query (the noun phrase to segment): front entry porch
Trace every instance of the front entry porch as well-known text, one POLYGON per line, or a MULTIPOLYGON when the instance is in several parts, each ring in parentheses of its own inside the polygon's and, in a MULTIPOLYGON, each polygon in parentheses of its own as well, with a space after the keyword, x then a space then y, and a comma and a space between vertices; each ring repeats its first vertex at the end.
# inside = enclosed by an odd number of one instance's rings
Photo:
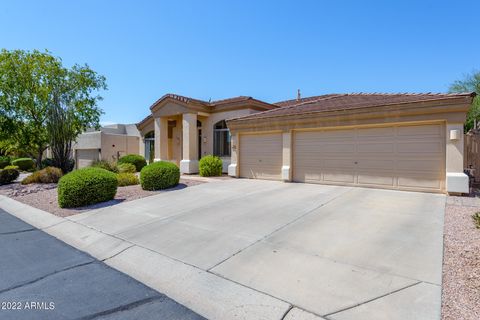
POLYGON ((198 173, 198 162, 202 154, 202 146, 203 142, 202 135, 202 121, 205 116, 200 116, 194 113, 185 113, 178 115, 156 117, 154 120, 154 127, 155 137, 154 152, 155 154, 154 161, 167 161, 172 162, 178 165, 182 174, 189 174, 198 173))

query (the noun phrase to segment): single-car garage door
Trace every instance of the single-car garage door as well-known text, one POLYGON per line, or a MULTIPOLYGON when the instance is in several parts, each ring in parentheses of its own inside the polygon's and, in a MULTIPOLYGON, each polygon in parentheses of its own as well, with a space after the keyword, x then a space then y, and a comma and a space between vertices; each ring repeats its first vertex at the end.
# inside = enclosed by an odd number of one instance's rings
POLYGON ((240 177, 279 180, 281 179, 282 155, 282 135, 279 133, 271 133, 267 134, 252 134, 240 135, 240 150, 239 155, 240 173, 240 177))
POLYGON ((442 192, 445 188, 445 128, 443 124, 432 124, 428 125, 409 125, 369 128, 353 128, 344 130, 300 131, 294 133, 293 154, 293 181, 303 182, 354 185, 407 190, 442 192))
POLYGON ((76 166, 78 169, 90 166, 94 161, 99 160, 99 149, 76 149, 76 166))

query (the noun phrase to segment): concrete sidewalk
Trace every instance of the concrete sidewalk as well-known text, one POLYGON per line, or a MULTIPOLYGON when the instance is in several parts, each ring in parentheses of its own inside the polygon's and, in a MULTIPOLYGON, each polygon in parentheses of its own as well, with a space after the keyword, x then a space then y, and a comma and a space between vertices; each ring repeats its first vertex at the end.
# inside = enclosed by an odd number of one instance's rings
POLYGON ((156 319, 204 319, 200 316, 162 294, 111 268, 94 258, 73 248, 12 216, 0 209, 0 250, 1 254, 0 265, 0 319, 156 319))

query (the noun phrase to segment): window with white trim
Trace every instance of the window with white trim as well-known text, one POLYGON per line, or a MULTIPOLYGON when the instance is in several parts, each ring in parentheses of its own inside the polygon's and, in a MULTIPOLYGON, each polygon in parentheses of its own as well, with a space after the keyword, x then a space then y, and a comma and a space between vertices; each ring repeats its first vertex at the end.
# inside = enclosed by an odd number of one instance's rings
POLYGON ((231 149, 230 147, 231 143, 231 139, 229 130, 226 124, 225 120, 217 122, 214 126, 214 155, 221 157, 230 157, 231 153, 231 149))

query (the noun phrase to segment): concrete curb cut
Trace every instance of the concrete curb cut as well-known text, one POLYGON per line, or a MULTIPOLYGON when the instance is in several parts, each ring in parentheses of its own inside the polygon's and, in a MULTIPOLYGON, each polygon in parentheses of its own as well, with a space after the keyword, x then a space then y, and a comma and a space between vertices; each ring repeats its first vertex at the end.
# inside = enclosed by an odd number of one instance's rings
MULTIPOLYGON (((180 262, 153 251, 141 247, 117 237, 101 232, 81 224, 81 222, 55 216, 47 212, 32 207, 4 196, 0 195, 0 208, 20 219, 66 243, 78 249, 86 252, 110 266, 128 275, 150 287, 166 295, 189 308, 195 312, 209 319, 282 319, 290 311, 291 307, 288 303, 213 274, 206 271, 180 262)), ((301 319, 296 317, 292 319, 301 319)))

